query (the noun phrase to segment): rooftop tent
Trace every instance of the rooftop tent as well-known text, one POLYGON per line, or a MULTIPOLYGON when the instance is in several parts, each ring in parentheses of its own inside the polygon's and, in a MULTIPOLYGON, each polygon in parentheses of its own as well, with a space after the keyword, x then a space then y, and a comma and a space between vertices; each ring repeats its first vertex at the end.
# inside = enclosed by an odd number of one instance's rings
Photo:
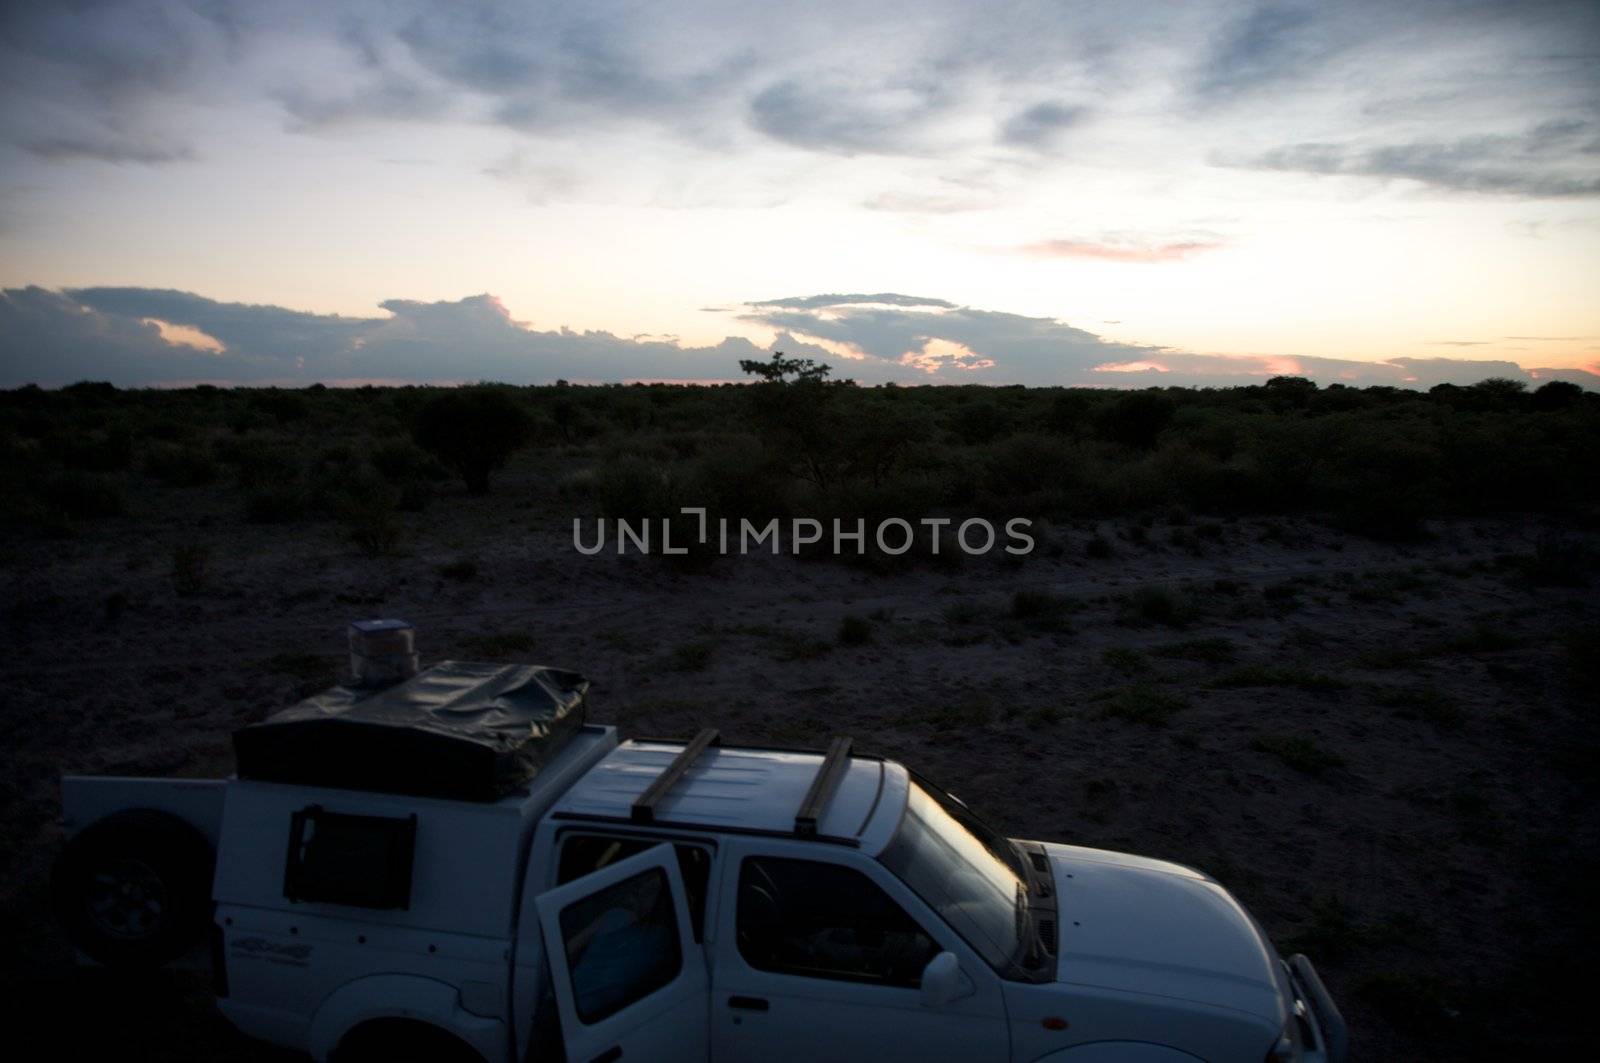
POLYGON ((402 683, 379 690, 336 686, 233 733, 239 778, 473 800, 494 800, 530 780, 583 724, 589 681, 577 673, 545 667, 445 661, 402 683))

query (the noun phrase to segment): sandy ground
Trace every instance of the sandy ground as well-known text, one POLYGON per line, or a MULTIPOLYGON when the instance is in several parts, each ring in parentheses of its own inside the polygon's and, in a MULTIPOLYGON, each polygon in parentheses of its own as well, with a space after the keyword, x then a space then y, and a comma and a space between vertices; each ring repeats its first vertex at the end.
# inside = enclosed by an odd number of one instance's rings
POLYGON ((633 734, 685 736, 713 724, 732 742, 814 744, 839 731, 936 779, 1008 834, 1125 850, 1183 861, 1216 874, 1262 921, 1282 948, 1311 952, 1352 1025, 1356 1060, 1493 1057, 1578 1044, 1561 992, 1581 899, 1599 865, 1594 694, 1576 678, 1566 639, 1600 620, 1592 590, 1539 584, 1523 566, 1548 528, 1532 520, 1435 524, 1431 540, 1406 546, 1372 543, 1290 519, 1051 528, 1036 555, 1018 563, 985 558, 895 572, 785 557, 732 558, 693 572, 651 558, 581 557, 530 473, 504 478, 488 500, 449 494, 410 521, 402 557, 361 558, 331 522, 260 528, 237 520, 237 499, 223 489, 153 490, 122 517, 61 541, 10 541, 0 554, 5 850, 0 887, 7 951, 6 992, 78 1057, 115 1048, 118 1059, 289 1059, 237 1036, 213 1010, 199 972, 131 980, 77 967, 47 916, 46 876, 60 839, 56 779, 62 771, 210 775, 231 771, 228 734, 335 678, 347 620, 377 614, 414 620, 424 658, 532 660, 582 670, 594 679, 593 717, 633 734), (177 593, 173 552, 188 545, 209 551, 201 587, 177 593), (840 641, 846 614, 866 620, 864 643, 840 641), (1113 557, 1089 558, 1085 546, 1097 531, 1113 544, 1113 557), (471 579, 439 571, 466 558, 476 563, 471 579))

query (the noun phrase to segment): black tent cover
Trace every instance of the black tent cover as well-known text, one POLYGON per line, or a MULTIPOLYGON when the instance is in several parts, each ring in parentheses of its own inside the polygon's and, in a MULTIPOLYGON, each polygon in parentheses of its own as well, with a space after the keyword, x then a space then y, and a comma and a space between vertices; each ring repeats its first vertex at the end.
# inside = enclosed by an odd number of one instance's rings
POLYGON ((578 673, 540 666, 444 661, 399 684, 377 690, 338 685, 233 733, 233 741, 239 778, 471 800, 495 800, 528 782, 583 724, 590 681, 578 673))

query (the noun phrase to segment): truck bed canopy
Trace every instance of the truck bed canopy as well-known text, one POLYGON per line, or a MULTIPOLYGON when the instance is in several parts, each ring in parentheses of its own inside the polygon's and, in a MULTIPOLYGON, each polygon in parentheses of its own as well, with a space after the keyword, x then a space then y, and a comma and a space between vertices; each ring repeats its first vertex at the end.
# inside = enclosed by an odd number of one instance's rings
POLYGON ((249 779, 472 800, 494 800, 529 781, 583 724, 589 681, 580 674, 547 667, 444 661, 397 685, 377 690, 338 685, 233 733, 238 776, 249 779))

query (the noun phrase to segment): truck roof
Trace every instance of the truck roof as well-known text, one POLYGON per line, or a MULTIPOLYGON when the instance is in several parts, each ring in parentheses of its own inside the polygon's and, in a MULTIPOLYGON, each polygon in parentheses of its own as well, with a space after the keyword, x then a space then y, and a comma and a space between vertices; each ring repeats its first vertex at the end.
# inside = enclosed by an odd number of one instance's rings
POLYGON ((856 845, 875 853, 884 846, 897 825, 906 800, 908 773, 903 766, 880 758, 844 755, 833 759, 821 752, 709 745, 696 750, 693 743, 631 739, 620 744, 558 798, 551 810, 556 818, 629 822, 745 833, 808 836, 796 822, 832 759, 838 760, 833 787, 815 816, 815 835, 818 841, 856 845), (670 788, 651 803, 651 812, 642 818, 635 809, 653 785, 687 757, 680 774, 666 778, 670 788))

